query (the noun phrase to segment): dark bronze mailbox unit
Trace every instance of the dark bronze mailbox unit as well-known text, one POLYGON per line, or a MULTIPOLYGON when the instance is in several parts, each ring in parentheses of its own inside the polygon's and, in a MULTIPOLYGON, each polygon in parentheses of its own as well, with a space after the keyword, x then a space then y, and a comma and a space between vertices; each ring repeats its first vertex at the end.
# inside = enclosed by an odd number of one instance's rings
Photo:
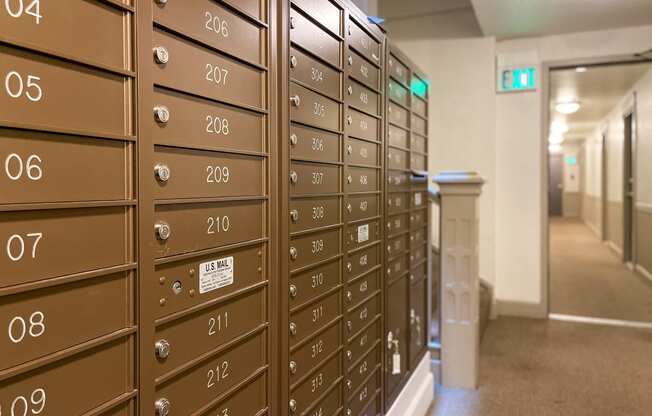
POLYGON ((425 78, 398 50, 389 52, 385 34, 347 0, 70 0, 66 2, 19 0, 0 3, 0 358, 0 413, 81 416, 376 416, 385 412, 425 350, 428 214, 425 182, 418 182, 427 166, 427 96, 425 78), (388 330, 399 327, 400 376, 391 376, 394 342, 388 350, 388 330))

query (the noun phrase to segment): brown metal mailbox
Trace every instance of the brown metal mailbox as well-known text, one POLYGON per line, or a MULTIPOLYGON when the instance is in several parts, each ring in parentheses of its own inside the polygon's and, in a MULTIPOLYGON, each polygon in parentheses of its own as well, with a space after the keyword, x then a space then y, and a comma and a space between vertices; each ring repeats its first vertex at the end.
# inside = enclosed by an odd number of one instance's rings
POLYGON ((427 190, 420 190, 418 191, 413 192, 412 191, 410 208, 413 209, 418 209, 427 207, 427 199, 428 197, 427 190))
POLYGON ((251 201, 217 202, 186 204, 160 205, 155 208, 154 221, 151 236, 155 257, 160 258, 212 248, 216 248, 227 245, 262 238, 265 233, 265 200, 253 200, 251 201), (165 240, 154 230, 162 224, 166 224, 170 231, 169 236, 165 240))
POLYGON ((395 279, 401 276, 406 274, 409 270, 409 256, 405 254, 401 253, 396 257, 395 257, 388 262, 386 273, 389 279, 395 279))
POLYGON ((380 245, 377 244, 370 247, 365 248, 349 255, 345 270, 346 276, 346 280, 349 281, 363 273, 379 265, 379 261, 380 255, 379 256, 380 245))
POLYGON ((388 170, 388 187, 390 191, 405 190, 409 189, 410 174, 404 171, 396 171, 388 170))
POLYGON ((309 412, 306 416, 332 415, 336 415, 342 405, 341 392, 341 385, 339 384, 333 388, 318 404, 311 408, 309 412))
MULTIPOLYGON (((159 377, 227 343, 256 329, 267 321, 265 288, 261 288, 252 292, 251 291, 224 302, 209 306, 182 318, 163 325, 156 329, 156 335, 157 343, 165 342, 169 347, 169 354, 165 357, 156 356, 156 376, 159 377)), ((151 354, 155 354, 154 347, 151 354)))
POLYGON ((325 95, 335 99, 341 99, 341 77, 340 73, 329 66, 315 59, 295 48, 290 48, 290 76, 292 79, 307 85, 325 95))
POLYGON ((377 396, 360 414, 360 416, 377 416, 381 411, 381 406, 379 402, 380 400, 379 396, 377 396))
POLYGON ((373 221, 357 223, 348 225, 346 231, 346 239, 345 237, 347 251, 350 251, 377 241, 380 237, 380 220, 373 220, 373 221))
POLYGON ((416 133, 426 137, 427 134, 427 121, 420 117, 415 115, 412 115, 411 122, 412 130, 416 133))
POLYGON ((267 22, 267 15, 266 8, 267 0, 221 0, 225 3, 230 4, 238 9, 263 22, 267 22))
POLYGON ((411 160, 411 169, 422 171, 423 171, 427 170, 428 166, 427 159, 427 155, 418 154, 416 153, 412 153, 410 158, 411 160))
POLYGON ((350 20, 348 27, 348 31, 349 45, 356 50, 371 62, 379 66, 381 61, 380 47, 380 43, 371 37, 355 20, 350 20))
POLYGON ((366 328, 358 335, 347 344, 346 357, 345 363, 349 372, 353 369, 352 365, 356 363, 376 342, 377 340, 382 339, 380 328, 381 321, 378 319, 366 328))
POLYGON ((394 235, 408 231, 409 227, 409 218, 407 212, 402 214, 396 215, 389 217, 386 225, 387 229, 387 235, 390 236, 394 235))
POLYGON ((201 416, 206 416, 225 415, 229 416, 242 415, 267 415, 261 412, 268 406, 267 400, 268 392, 266 379, 266 375, 264 374, 249 382, 243 387, 238 390, 234 394, 223 401, 218 405, 202 413, 201 416))
POLYGON ((427 118, 428 114, 427 113, 427 101, 424 100, 420 97, 416 95, 413 95, 412 104, 412 110, 415 114, 419 115, 424 118, 427 118))
POLYGON ((153 142, 157 144, 203 149, 217 149, 221 148, 252 152, 266 152, 267 144, 266 116, 262 114, 168 90, 156 88, 153 94, 154 107, 151 118, 151 129, 153 142), (164 122, 157 119, 157 110, 167 111, 169 116, 168 120, 164 122))
POLYGON ((415 362, 421 358, 421 354, 426 346, 427 331, 426 299, 427 293, 425 280, 422 280, 411 286, 410 303, 410 317, 411 339, 409 353, 410 351, 410 362, 414 366, 415 362))
POLYGON ((208 0, 201 1, 156 3, 153 8, 154 12, 154 21, 159 24, 207 45, 243 59, 261 65, 266 65, 263 47, 266 41, 266 29, 254 24, 232 12, 223 6, 208 0))
POLYGON ((351 106, 358 109, 374 115, 380 115, 380 110, 381 104, 380 95, 372 90, 353 80, 349 79, 346 90, 346 103, 351 106))
POLYGON ((411 194, 404 192, 397 192, 388 194, 387 204, 388 204, 388 214, 398 213, 402 212, 410 208, 410 203, 409 198, 411 194))
POLYGON ((4 174, 0 176, 0 189, 2 189, 2 202, 7 204, 20 203, 57 202, 106 200, 119 200, 132 197, 127 192, 131 182, 127 177, 128 169, 127 158, 129 154, 126 144, 117 141, 79 138, 74 136, 47 134, 20 130, 0 129, 0 160, 4 161, 4 174), (89 169, 89 160, 102 160, 89 169))
POLYGON ((347 336, 350 337, 354 335, 375 318, 377 314, 381 312, 380 297, 376 295, 354 309, 348 311, 345 318, 346 322, 347 336))
POLYGON ((427 151, 427 138, 416 135, 412 135, 411 140, 411 150, 414 151, 424 153, 428 152, 427 151))
MULTIPOLYGON (((403 379, 408 368, 409 349, 408 340, 409 333, 408 328, 408 306, 409 286, 407 278, 403 278, 395 281, 388 286, 386 292, 386 307, 385 311, 386 323, 386 337, 391 330, 393 340, 398 341, 398 351, 400 355, 401 374, 393 375, 391 371, 386 371, 386 396, 393 396, 398 393, 397 389, 400 383, 403 379)), ((393 349, 388 351, 385 355, 386 359, 385 365, 387 369, 393 368, 393 355, 396 351, 393 349)))
POLYGON ((379 144, 347 137, 345 140, 345 159, 350 164, 356 164, 372 166, 378 166, 381 164, 380 159, 381 150, 379 144))
POLYGON ((346 182, 345 189, 349 192, 365 192, 378 191, 380 186, 379 175, 380 177, 380 169, 375 168, 349 167, 346 173, 346 182))
POLYGON ((0 322, 6 323, 6 331, 0 339, 0 352, 4 358, 0 370, 6 369, 59 351, 130 326, 130 313, 129 294, 132 284, 129 273, 117 273, 112 275, 71 283, 66 285, 3 297, 0 307, 0 322))
POLYGON ((421 244, 426 242, 428 235, 428 229, 426 228, 418 228, 420 229, 413 230, 411 231, 410 240, 411 244, 414 245, 421 245, 421 244))
POLYGON ((410 168, 409 163, 409 154, 407 151, 391 147, 388 147, 388 169, 401 169, 406 170, 410 168))
POLYGON ((0 14, 0 40, 28 47, 32 47, 69 58, 76 59, 123 70, 129 70, 128 64, 131 60, 122 48, 129 43, 130 32, 128 29, 130 12, 99 3, 82 1, 69 4, 64 7, 48 7, 42 4, 40 12, 31 7, 29 3, 21 5, 17 2, 7 2, 7 10, 0 14), (77 23, 72 26, 70 22, 77 23))
POLYGON ((321 198, 293 199, 290 202, 290 232, 299 232, 338 224, 341 222, 340 209, 340 196, 330 196, 321 198))
POLYGON ((362 410, 368 405, 370 401, 376 397, 376 391, 381 387, 380 372, 378 369, 359 390, 354 392, 346 407, 345 415, 350 410, 352 415, 360 415, 362 410))
POLYGON ((298 45, 307 50, 315 56, 320 57, 336 67, 341 67, 341 42, 330 34, 322 29, 304 16, 303 14, 294 9, 290 9, 290 36, 291 42, 298 45))
POLYGON ((348 75, 353 78, 361 82, 371 88, 379 90, 380 71, 378 68, 372 65, 364 58, 357 53, 351 50, 348 54, 347 59, 348 75))
POLYGON ((409 101, 410 94, 408 89, 397 81, 390 79, 388 83, 388 87, 389 97, 392 101, 401 105, 408 108, 410 104, 409 101))
POLYGON ((390 122, 404 128, 410 128, 409 122, 410 120, 409 116, 409 112, 405 109, 391 102, 387 106, 387 116, 390 122))
POLYGON ((266 102, 265 86, 266 73, 262 70, 245 64, 228 57, 217 54, 211 50, 184 39, 177 37, 159 29, 154 29, 152 36, 152 48, 165 48, 168 56, 167 63, 158 63, 154 55, 152 59, 153 80, 155 84, 195 94, 200 96, 225 102, 254 107, 263 108, 266 102))
POLYGON ((341 130, 341 111, 342 106, 338 102, 314 92, 295 83, 290 83, 290 97, 291 101, 290 110, 290 120, 321 128, 337 131, 341 130))
POLYGON ((388 143, 392 146, 396 146, 404 148, 408 148, 409 144, 408 137, 408 133, 405 129, 392 125, 388 125, 388 143))
POLYGON ((205 360, 187 371, 165 381, 157 386, 156 397, 168 399, 173 409, 181 409, 185 412, 194 412, 209 404, 215 399, 265 366, 268 360, 267 353, 266 333, 262 332, 239 343, 205 360))
POLYGON ((264 269, 266 261, 265 254, 267 250, 264 244, 255 245, 202 255, 191 259, 161 264, 156 267, 154 276, 159 283, 155 297, 157 306, 156 317, 160 318, 185 309, 226 296, 260 283, 268 278, 264 269))
POLYGON ((409 249, 409 237, 407 233, 391 238, 387 240, 387 246, 386 248, 388 257, 393 257, 403 253, 409 249))
POLYGON ((290 342, 292 348, 303 340, 321 330, 326 325, 336 319, 340 314, 340 296, 339 292, 334 292, 329 296, 314 303, 297 312, 292 313, 290 317, 290 342))
POLYGON ((342 342, 341 337, 341 323, 339 322, 326 329, 295 351, 291 353, 290 360, 290 384, 292 385, 319 366, 325 359, 338 350, 342 342))
POLYGON ((341 18, 342 12, 338 6, 329 0, 293 0, 293 2, 300 7, 309 15, 314 18, 330 30, 339 35, 341 35, 341 18))
POLYGON ((133 100, 129 87, 132 82, 128 77, 110 74, 86 67, 4 46, 0 46, 0 76, 4 81, 4 87, 0 92, 0 123, 9 123, 27 127, 121 136, 133 134, 128 119, 125 115, 133 100))
POLYGON ((296 409, 293 413, 298 414, 302 414, 309 408, 315 404, 319 397, 327 391, 332 386, 337 382, 342 371, 341 355, 338 353, 333 357, 298 386, 294 388, 290 394, 291 399, 296 400, 296 409))
POLYGON ((378 270, 377 270, 356 279, 348 284, 345 290, 345 306, 351 306, 360 302, 371 294, 380 289, 380 275, 378 270))
POLYGON ((244 196, 261 196, 265 194, 264 183, 264 158, 261 157, 219 152, 203 151, 157 146, 155 154, 155 164, 152 168, 151 176, 154 183, 154 199, 201 198, 244 196), (169 178, 165 181, 159 174, 159 169, 165 169, 169 170, 169 178))
POLYGON ((340 190, 340 167, 336 165, 330 165, 317 163, 301 162, 292 162, 290 169, 290 194, 294 196, 297 195, 322 194, 327 193, 338 193, 340 190))
MULTIPOLYGON (((410 278, 411 283, 413 284, 421 280, 424 280, 427 276, 427 262, 422 258, 418 261, 422 261, 419 265, 411 269, 410 278)), ((416 260, 411 263, 414 264, 416 263, 416 260)))
POLYGON ((411 264, 417 264, 427 259, 428 249, 428 245, 424 243, 424 244, 418 246, 411 249, 410 260, 411 264))
POLYGON ((340 229, 333 229, 323 232, 313 233, 292 238, 290 242, 290 267, 292 271, 336 256, 340 253, 340 229))
POLYGON ((354 137, 378 142, 381 140, 380 133, 380 121, 375 118, 351 108, 347 108, 346 122, 348 126, 348 135, 354 137))
POLYGON ((347 197, 346 210, 347 215, 346 217, 348 221, 356 221, 372 217, 379 215, 379 202, 380 194, 360 194, 347 197))
POLYGON ((409 82, 410 72, 407 67, 400 62, 396 57, 390 54, 388 63, 389 67, 390 76, 401 82, 403 85, 408 86, 409 82))
POLYGON ((130 257, 127 230, 129 222, 128 207, 105 207, 89 209, 53 210, 18 212, 7 212, 0 215, 0 240, 6 248, 0 256, 0 268, 3 272, 1 287, 9 286, 107 267, 121 265, 129 261, 130 257))
POLYGON ((322 162, 341 162, 340 142, 341 143, 340 135, 309 127, 293 123, 290 128, 290 152, 291 158, 317 161, 322 162))
POLYGON ((300 306, 333 289, 341 283, 340 261, 337 260, 291 276, 290 281, 290 305, 291 309, 300 306))
MULTIPOLYGON (((134 344, 131 338, 123 338, 100 346, 80 354, 60 360, 17 377, 7 379, 0 382, 0 402, 3 406, 2 410, 8 410, 10 415, 12 403, 17 403, 14 409, 22 414, 23 396, 30 405, 33 414, 40 409, 50 415, 82 415, 126 393, 130 393, 134 390, 132 369, 134 364, 131 360, 134 344)), ((113 415, 128 416, 125 411, 113 415)))
POLYGON ((381 351, 380 349, 381 345, 377 344, 374 348, 365 355, 353 368, 349 369, 346 379, 345 384, 346 399, 350 400, 353 393, 355 391, 362 385, 365 380, 377 367, 380 368, 382 362, 381 351))

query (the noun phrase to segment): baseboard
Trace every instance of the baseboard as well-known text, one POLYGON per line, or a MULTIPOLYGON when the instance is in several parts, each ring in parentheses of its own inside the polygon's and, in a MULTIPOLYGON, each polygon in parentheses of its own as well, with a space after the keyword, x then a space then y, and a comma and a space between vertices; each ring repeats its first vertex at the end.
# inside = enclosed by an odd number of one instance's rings
POLYGON ((601 238, 601 233, 597 226, 588 221, 584 220, 585 225, 598 237, 601 238))
POLYGON ((644 268, 644 267, 640 265, 636 265, 635 268, 636 271, 641 275, 647 279, 652 283, 652 273, 644 268))
POLYGON ((544 304, 537 303, 531 303, 512 301, 502 300, 498 299, 496 302, 499 316, 507 316, 528 318, 537 319, 547 319, 547 312, 544 304))
POLYGON ((616 245, 617 244, 610 240, 607 240, 605 243, 608 247, 612 249, 619 257, 622 257, 623 253, 622 249, 616 245))
POLYGON ((386 413, 387 416, 426 416, 430 406, 434 400, 434 377, 431 371, 431 358, 429 353, 426 353, 390 409, 386 413))

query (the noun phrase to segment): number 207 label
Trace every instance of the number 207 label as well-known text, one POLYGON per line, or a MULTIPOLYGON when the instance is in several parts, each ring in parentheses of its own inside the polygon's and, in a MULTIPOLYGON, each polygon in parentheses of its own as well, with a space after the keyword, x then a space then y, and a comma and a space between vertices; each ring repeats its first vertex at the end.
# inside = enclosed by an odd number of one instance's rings
POLYGON ((231 256, 199 264, 199 292, 202 294, 233 284, 234 280, 234 257, 231 256))

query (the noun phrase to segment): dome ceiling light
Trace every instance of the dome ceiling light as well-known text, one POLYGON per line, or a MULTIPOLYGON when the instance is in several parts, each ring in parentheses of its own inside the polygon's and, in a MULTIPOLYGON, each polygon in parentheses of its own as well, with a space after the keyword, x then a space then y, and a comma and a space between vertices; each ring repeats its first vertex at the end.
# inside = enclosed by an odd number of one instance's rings
POLYGON ((581 106, 580 102, 576 101, 572 101, 568 102, 560 102, 555 105, 555 108, 557 112, 564 114, 571 114, 575 113, 579 110, 581 106))

